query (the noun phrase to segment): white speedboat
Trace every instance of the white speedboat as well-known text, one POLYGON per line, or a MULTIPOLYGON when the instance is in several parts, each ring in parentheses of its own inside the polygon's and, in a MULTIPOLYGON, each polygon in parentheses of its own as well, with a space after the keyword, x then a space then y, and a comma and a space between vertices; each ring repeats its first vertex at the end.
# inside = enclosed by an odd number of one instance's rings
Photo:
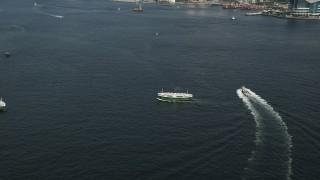
POLYGON ((5 111, 6 109, 6 103, 2 100, 2 96, 0 99, 0 111, 5 111))
POLYGON ((249 89, 247 89, 243 86, 242 85, 241 91, 244 96, 248 97, 250 94, 251 93, 247 90, 249 89))
POLYGON ((185 93, 181 93, 167 92, 163 92, 163 89, 162 92, 158 93, 157 99, 160 101, 176 102, 191 101, 192 101, 193 95, 194 94, 187 93, 189 92, 185 93))
POLYGON ((231 20, 236 20, 235 16, 233 15, 231 18, 231 20))

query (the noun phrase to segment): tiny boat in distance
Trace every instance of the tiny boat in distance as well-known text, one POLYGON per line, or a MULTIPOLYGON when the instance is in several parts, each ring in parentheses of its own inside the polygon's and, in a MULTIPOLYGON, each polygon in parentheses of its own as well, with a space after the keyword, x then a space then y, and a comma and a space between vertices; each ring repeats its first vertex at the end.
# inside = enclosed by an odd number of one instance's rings
POLYGON ((143 9, 141 5, 138 7, 139 6, 134 6, 133 9, 133 11, 142 12, 143 12, 143 9))
POLYGON ((246 16, 254 16, 261 15, 263 13, 261 12, 253 12, 251 13, 245 13, 246 16))
POLYGON ((251 93, 247 90, 249 89, 247 89, 243 86, 242 85, 241 91, 244 96, 248 97, 250 94, 251 93))
POLYGON ((163 92, 163 89, 162 92, 158 93, 157 99, 160 101, 175 102, 181 102, 188 101, 192 101, 193 95, 194 94, 191 94, 187 92, 188 93, 181 93, 167 92, 163 92))
POLYGON ((11 56, 10 52, 6 51, 5 54, 6 57, 10 57, 11 56))
POLYGON ((2 96, 0 99, 0 111, 6 111, 6 103, 2 100, 2 96))
POLYGON ((235 20, 236 19, 235 16, 232 16, 231 20, 235 20))

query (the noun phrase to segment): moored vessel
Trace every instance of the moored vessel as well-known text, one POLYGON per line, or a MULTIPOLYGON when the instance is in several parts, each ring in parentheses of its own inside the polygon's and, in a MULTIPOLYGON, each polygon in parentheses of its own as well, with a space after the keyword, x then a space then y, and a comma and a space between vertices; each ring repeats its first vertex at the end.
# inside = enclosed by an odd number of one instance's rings
POLYGON ((245 13, 246 16, 254 16, 261 15, 263 13, 261 12, 253 12, 251 13, 245 13))
POLYGON ((157 99, 160 101, 175 102, 179 102, 192 101, 193 97, 193 94, 187 93, 189 92, 185 93, 181 93, 169 92, 163 92, 163 89, 159 94, 158 92, 157 99))
POLYGON ((163 0, 158 3, 162 6, 170 6, 171 5, 170 1, 164 0, 163 0))
POLYGON ((222 6, 224 4, 220 3, 210 3, 210 6, 222 6))
POLYGON ((143 9, 141 5, 139 6, 135 6, 133 7, 133 11, 142 12, 143 12, 143 9))

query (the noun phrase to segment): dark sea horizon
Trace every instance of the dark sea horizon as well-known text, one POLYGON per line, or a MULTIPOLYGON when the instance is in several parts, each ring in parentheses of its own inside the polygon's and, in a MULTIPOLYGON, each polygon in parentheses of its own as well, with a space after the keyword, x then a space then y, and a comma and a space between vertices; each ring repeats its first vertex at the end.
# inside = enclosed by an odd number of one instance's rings
POLYGON ((320 110, 320 62, 319 39, 320 21, 292 20, 260 16, 245 16, 246 11, 224 10, 220 7, 176 5, 162 6, 151 3, 143 4, 144 12, 132 12, 133 3, 123 3, 100 0, 38 0, 36 6, 32 0, 0 0, 0 95, 7 104, 7 111, 0 113, 0 179, 202 179, 319 179, 320 126, 319 122, 320 110), (173 92, 188 92, 194 94, 194 101, 186 103, 169 103, 157 101, 156 96, 161 90, 173 92), (244 85, 250 90, 251 96, 245 98, 239 89, 244 85), (11 51, 11 58, 4 57, 4 51, 11 51), (237 20, 229 20, 234 14, 237 20))

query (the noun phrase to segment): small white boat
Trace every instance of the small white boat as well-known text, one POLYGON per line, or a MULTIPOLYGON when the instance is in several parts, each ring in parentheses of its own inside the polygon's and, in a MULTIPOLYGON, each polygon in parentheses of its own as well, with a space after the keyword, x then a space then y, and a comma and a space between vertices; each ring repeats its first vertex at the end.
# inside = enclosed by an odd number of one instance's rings
POLYGON ((2 100, 2 96, 0 99, 0 111, 6 111, 6 103, 2 100))
POLYGON ((235 20, 236 19, 234 15, 231 17, 231 20, 235 20))
POLYGON ((64 18, 64 16, 56 15, 55 17, 62 19, 64 18))
POLYGON ((10 52, 6 51, 5 54, 6 57, 10 57, 11 56, 10 52))
POLYGON ((243 86, 242 85, 241 91, 244 96, 248 97, 250 94, 251 93, 247 90, 249 89, 247 89, 243 86))
POLYGON ((175 102, 192 101, 193 95, 194 94, 187 93, 189 92, 185 93, 181 93, 167 92, 163 92, 163 89, 162 92, 158 93, 157 99, 160 101, 175 102))

